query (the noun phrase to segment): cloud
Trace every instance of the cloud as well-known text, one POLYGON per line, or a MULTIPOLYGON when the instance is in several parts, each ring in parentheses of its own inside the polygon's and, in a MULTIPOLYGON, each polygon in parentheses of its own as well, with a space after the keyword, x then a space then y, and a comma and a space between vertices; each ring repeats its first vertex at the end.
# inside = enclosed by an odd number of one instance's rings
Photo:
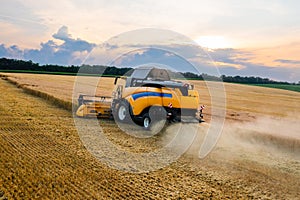
POLYGON ((282 59, 277 59, 273 61, 276 62, 286 64, 300 64, 300 60, 296 60, 282 59))
POLYGON ((22 50, 17 47, 19 46, 14 45, 7 47, 3 44, 1 44, 0 47, 0 56, 8 58, 21 59, 22 59, 23 55, 23 51, 22 50))
POLYGON ((31 60, 38 63, 43 64, 47 64, 70 65, 80 65, 84 59, 84 55, 86 55, 92 50, 95 45, 79 38, 75 39, 72 38, 71 33, 70 35, 67 26, 63 26, 56 32, 58 33, 53 34, 53 38, 63 41, 63 44, 58 44, 52 40, 48 40, 47 42, 40 44, 40 49, 27 49, 21 50, 18 46, 14 45, 9 47, 7 47, 3 44, 0 45, 0 57, 4 57, 22 59, 31 60))
MULTIPOLYGON (((145 49, 141 52, 137 50, 123 56, 116 62, 119 66, 132 66, 141 65, 147 63, 157 63, 169 66, 178 71, 189 71, 196 72, 194 66, 197 66, 200 73, 207 73, 209 74, 218 75, 212 68, 216 65, 221 75, 222 74, 236 76, 236 75, 247 76, 257 76, 269 78, 280 81, 298 82, 300 79, 300 70, 292 66, 288 67, 284 66, 284 67, 268 65, 262 63, 258 63, 251 61, 255 56, 254 52, 230 48, 226 49, 217 49, 206 51, 211 58, 207 58, 205 52, 202 54, 195 54, 202 48, 200 47, 188 45, 170 45, 167 47, 153 48, 145 49)), ((284 62, 290 62, 287 60, 280 60, 284 62)), ((296 60, 292 60, 291 63, 297 62, 296 60)))
POLYGON ((300 63, 298 60, 278 59, 274 61, 286 64, 285 66, 281 66, 275 65, 269 62, 265 63, 262 60, 259 64, 256 59, 257 55, 255 50, 250 51, 235 49, 227 48, 229 49, 215 49, 209 52, 211 56, 214 61, 219 67, 220 72, 223 74, 235 76, 237 75, 246 76, 257 76, 269 78, 280 81, 298 82, 300 79, 300 69, 293 66, 300 63))
POLYGON ((0 12, 0 21, 5 21, 9 23, 14 24, 18 26, 26 29, 35 28, 41 28, 46 25, 44 25, 42 19, 37 15, 33 13, 28 3, 22 3, 21 1, 17 0, 12 0, 8 1, 4 2, 6 3, 1 3, 0 12))
POLYGON ((175 71, 187 72, 188 71, 192 72, 197 73, 196 69, 194 68, 192 64, 182 57, 171 52, 163 49, 151 48, 146 48, 142 49, 139 49, 135 51, 132 51, 126 54, 124 54, 112 63, 113 65, 122 66, 129 66, 133 67, 146 64, 158 64, 168 66, 175 71))
POLYGON ((261 77, 268 78, 279 81, 298 82, 300 79, 300 70, 295 70, 295 68, 281 67, 275 67, 265 66, 253 63, 248 63, 247 67, 240 70, 236 70, 235 68, 225 67, 226 68, 221 68, 220 71, 222 74, 234 76, 238 75, 245 76, 257 76, 261 77))
POLYGON ((59 50, 64 51, 91 51, 95 44, 93 44, 78 38, 77 39, 73 39, 71 35, 70 33, 69 35, 68 27, 64 26, 62 26, 58 31, 57 33, 53 34, 53 38, 58 39, 64 41, 63 45, 57 46, 59 49, 59 50))
MULTIPOLYGON (((228 65, 245 66, 247 64, 254 55, 252 52, 248 51, 230 48, 225 48, 221 49, 214 49, 209 51, 209 53, 213 60, 218 63, 224 63, 221 65, 226 66, 226 62, 228 65)), ((236 68, 241 68, 239 67, 238 67, 236 68)))
POLYGON ((58 32, 52 35, 53 37, 53 38, 61 40, 68 40, 72 37, 71 36, 68 32, 68 27, 66 26, 62 26, 58 31, 58 32))
POLYGON ((279 62, 289 65, 285 66, 272 65, 269 63, 258 63, 252 59, 256 57, 254 52, 235 49, 217 49, 210 53, 211 57, 213 58, 215 62, 219 67, 220 72, 223 74, 235 76, 237 75, 246 76, 257 76, 269 78, 280 81, 298 82, 300 79, 300 70, 294 67, 294 63, 295 64, 299 62, 296 60, 278 59, 274 61, 279 62))

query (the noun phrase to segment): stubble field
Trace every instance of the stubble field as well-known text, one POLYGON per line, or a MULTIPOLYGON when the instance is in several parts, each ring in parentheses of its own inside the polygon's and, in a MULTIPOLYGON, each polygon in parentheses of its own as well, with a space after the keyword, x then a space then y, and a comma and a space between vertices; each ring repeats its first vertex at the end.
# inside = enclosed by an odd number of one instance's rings
MULTIPOLYGON (((211 154, 204 159, 198 159, 198 152, 201 135, 197 138, 189 150, 175 162, 164 168, 151 172, 137 174, 113 169, 93 157, 83 145, 78 135, 71 112, 61 108, 67 108, 72 99, 73 86, 75 77, 69 76, 38 75, 28 74, 6 74, 0 81, 1 94, 0 99, 0 150, 1 154, 0 167, 0 188, 9 199, 55 198, 64 199, 113 199, 117 198, 156 199, 167 199, 234 198, 249 199, 253 198, 272 199, 297 199, 300 195, 300 137, 299 133, 300 93, 275 89, 232 84, 225 84, 226 96, 226 118, 221 138, 211 154), (47 94, 48 100, 28 94, 32 90, 41 92, 36 94, 43 97, 47 94), (9 79, 14 85, 3 79, 9 79)), ((107 138, 127 151, 146 152, 159 147, 161 140, 160 135, 147 139, 136 138, 123 133, 112 120, 100 120, 99 122, 107 138)), ((200 94, 202 104, 206 105, 206 123, 199 125, 201 130, 206 130, 210 123, 212 106, 209 92, 204 82, 192 81, 200 94)), ((111 95, 114 80, 110 78, 100 79, 98 94, 103 95, 111 95)), ((175 127, 176 123, 165 130, 167 135, 175 127)))

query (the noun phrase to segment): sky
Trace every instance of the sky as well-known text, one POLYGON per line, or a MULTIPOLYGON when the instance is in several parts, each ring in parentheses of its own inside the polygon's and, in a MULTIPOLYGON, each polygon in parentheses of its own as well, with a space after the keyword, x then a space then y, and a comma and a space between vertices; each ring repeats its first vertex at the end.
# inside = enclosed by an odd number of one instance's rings
MULTIPOLYGON (((59 1, 41 0, 0 0, 0 57, 31 60, 43 64, 79 65, 85 62, 88 55, 96 48, 100 46, 112 52, 115 57, 130 50, 135 46, 135 50, 131 54, 131 62, 128 62, 128 58, 122 61, 118 60, 118 65, 133 65, 153 61, 171 65, 177 65, 182 64, 182 69, 186 68, 183 63, 177 59, 170 59, 172 52, 181 55, 187 52, 192 54, 183 57, 200 65, 204 63, 199 61, 199 47, 203 48, 209 55, 221 74, 230 75, 257 76, 292 82, 300 82, 300 1, 294 0, 268 0, 264 1, 256 0, 243 1, 237 0, 212 0, 208 1, 196 0, 175 1, 169 0, 162 1, 150 0, 129 1, 123 0, 63 0, 59 1), (111 38, 141 29, 158 29, 169 30, 183 36, 177 42, 175 37, 169 42, 156 44, 156 40, 152 41, 156 47, 169 50, 167 52, 151 48, 138 51, 137 47, 145 48, 145 45, 137 44, 139 35, 129 35, 124 44, 109 44, 111 38), (185 37, 193 41, 198 47, 185 43, 185 37)), ((149 37, 155 38, 159 36, 145 34, 149 37)))

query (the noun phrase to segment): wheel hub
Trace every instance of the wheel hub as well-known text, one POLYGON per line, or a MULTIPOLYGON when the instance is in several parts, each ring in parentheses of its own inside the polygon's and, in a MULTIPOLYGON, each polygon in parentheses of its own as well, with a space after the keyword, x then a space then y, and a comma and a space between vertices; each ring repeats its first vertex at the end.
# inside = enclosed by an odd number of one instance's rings
POLYGON ((118 112, 118 116, 120 120, 124 120, 126 116, 126 109, 123 105, 121 106, 120 107, 118 112))

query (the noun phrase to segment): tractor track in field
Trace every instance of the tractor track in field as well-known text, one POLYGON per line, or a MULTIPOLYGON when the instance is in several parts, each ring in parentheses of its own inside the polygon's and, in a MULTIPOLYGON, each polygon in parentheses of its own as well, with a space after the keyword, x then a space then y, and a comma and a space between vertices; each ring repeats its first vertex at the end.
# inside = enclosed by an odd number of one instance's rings
MULTIPOLYGON (((5 81, 0 79, 0 89, 2 93, 0 97, 0 188, 9 199, 34 199, 38 198, 49 199, 133 199, 176 199, 183 198, 202 199, 213 198, 217 199, 228 198, 250 199, 254 198, 271 199, 295 199, 300 195, 297 189, 297 178, 290 175, 251 161, 223 160, 219 154, 223 150, 217 148, 206 160, 200 160, 191 155, 185 155, 169 166, 150 173, 134 174, 112 169, 95 159, 83 146, 76 131, 71 113, 46 102, 39 98, 27 94, 22 90, 5 81)), ((100 122, 107 136, 126 149, 130 149, 137 140, 121 132, 115 123, 106 119, 100 122)), ((151 138, 153 139, 140 141, 134 151, 145 152, 157 147, 156 143, 160 138, 151 138)))

